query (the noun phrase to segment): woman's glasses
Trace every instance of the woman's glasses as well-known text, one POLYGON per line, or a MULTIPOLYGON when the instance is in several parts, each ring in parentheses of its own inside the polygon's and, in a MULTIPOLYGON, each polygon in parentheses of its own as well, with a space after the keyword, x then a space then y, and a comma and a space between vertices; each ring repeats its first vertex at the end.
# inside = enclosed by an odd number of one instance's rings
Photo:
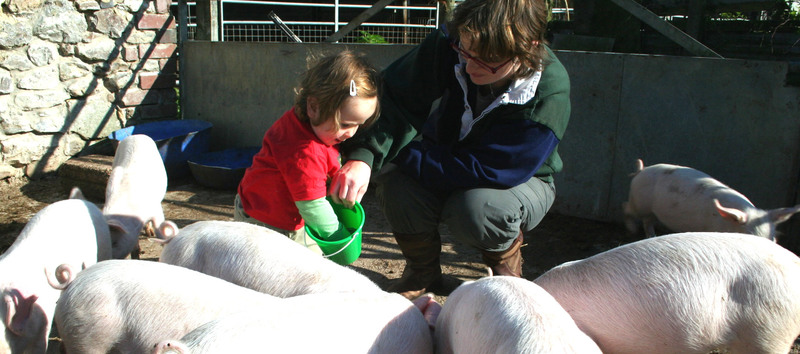
POLYGON ((459 44, 452 42, 451 41, 450 45, 453 49, 461 55, 464 59, 472 61, 479 66, 489 71, 493 74, 497 73, 497 71, 510 62, 512 58, 507 59, 506 61, 496 66, 492 66, 471 55, 462 49, 459 44))

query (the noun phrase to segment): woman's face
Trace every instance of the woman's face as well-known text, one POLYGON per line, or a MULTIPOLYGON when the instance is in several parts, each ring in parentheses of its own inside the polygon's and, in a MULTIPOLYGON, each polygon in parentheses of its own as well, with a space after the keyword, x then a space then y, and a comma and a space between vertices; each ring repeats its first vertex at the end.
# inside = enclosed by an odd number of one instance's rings
POLYGON ((462 54, 462 56, 466 61, 466 71, 473 83, 477 85, 486 85, 495 83, 502 80, 506 79, 517 69, 519 64, 513 59, 509 61, 508 59, 497 62, 488 61, 478 58, 476 53, 471 50, 473 44, 471 38, 466 37, 462 37, 460 41, 460 49, 471 57, 469 58, 462 54), (489 67, 497 69, 494 73, 489 67), (485 65, 478 64, 479 62, 485 65))
MULTIPOLYGON (((350 138, 357 132, 358 128, 366 122, 375 112, 378 101, 377 97, 372 97, 368 98, 355 96, 347 98, 339 109, 340 117, 339 129, 334 129, 334 118, 332 117, 321 124, 317 126, 312 126, 314 133, 325 145, 332 146, 340 143, 350 138)), ((308 115, 317 114, 317 109, 312 110, 311 99, 309 99, 309 104, 308 115)))

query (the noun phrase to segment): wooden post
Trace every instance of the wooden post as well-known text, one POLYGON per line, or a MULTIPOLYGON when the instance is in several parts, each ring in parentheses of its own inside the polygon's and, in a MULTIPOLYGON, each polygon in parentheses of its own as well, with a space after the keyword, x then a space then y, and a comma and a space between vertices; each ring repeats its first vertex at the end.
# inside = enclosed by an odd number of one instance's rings
POLYGON ((197 24, 195 36, 195 40, 202 40, 219 41, 220 37, 219 0, 197 0, 195 8, 196 12, 196 24, 197 24))
POLYGON ((700 36, 702 32, 706 2, 706 0, 689 0, 688 11, 688 20, 687 24, 686 33, 695 39, 700 40, 700 36))
MULTIPOLYGON (((408 44, 409 42, 409 36, 408 27, 406 26, 404 27, 403 28, 403 44, 408 44)), ((403 21, 404 25, 408 25, 408 9, 404 7, 403 12, 403 21)), ((408 6, 408 0, 403 0, 403 6, 408 6)))

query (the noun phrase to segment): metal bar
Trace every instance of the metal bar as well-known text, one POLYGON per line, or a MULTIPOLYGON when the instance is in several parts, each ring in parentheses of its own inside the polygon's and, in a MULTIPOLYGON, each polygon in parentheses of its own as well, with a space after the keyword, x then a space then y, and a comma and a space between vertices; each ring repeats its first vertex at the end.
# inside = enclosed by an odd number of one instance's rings
POLYGON ((378 12, 385 8, 385 7, 394 0, 380 0, 373 5, 373 6, 359 14, 352 20, 342 29, 336 32, 332 35, 324 40, 323 42, 330 43, 337 42, 361 24, 361 23, 375 15, 378 12))
MULTIPOLYGON (((246 4, 251 5, 255 4, 258 5, 270 5, 287 6, 310 7, 327 7, 331 8, 336 6, 335 4, 327 3, 309 3, 270 1, 258 1, 236 0, 223 0, 224 3, 246 4)), ((421 10, 434 10, 437 8, 433 6, 386 6, 385 9, 398 9, 421 10)), ((338 7, 349 8, 364 8, 366 9, 372 7, 371 5, 353 4, 339 4, 338 7)))
POLYGON ((279 28, 288 36, 295 42, 300 43, 302 42, 299 37, 292 32, 288 27, 274 12, 275 11, 270 11, 268 15, 279 28))
POLYGON ((178 58, 179 78, 178 83, 179 111, 181 112, 181 116, 177 117, 179 120, 183 118, 185 103, 186 100, 184 87, 185 85, 185 80, 181 79, 180 70, 185 70, 185 57, 184 44, 188 39, 188 29, 187 25, 188 21, 188 5, 186 0, 178 0, 178 58), (180 95, 185 95, 181 100, 180 95))
POLYGON ((610 0, 615 4, 621 7, 628 12, 663 35, 670 39, 691 53, 698 56, 724 58, 722 56, 671 24, 667 22, 643 6, 632 0, 610 0))
POLYGON ((219 41, 224 42, 224 15, 223 8, 224 0, 219 0, 218 16, 219 20, 217 21, 219 24, 218 28, 216 28, 218 32, 218 37, 217 37, 219 41))
POLYGON ((440 3, 438 0, 436 3, 435 15, 434 19, 435 17, 434 23, 435 21, 435 27, 433 28, 438 28, 439 26, 438 22, 440 13, 439 14, 440 8, 440 3))
POLYGON ((334 35, 342 30, 339 40, 359 26, 399 28, 421 28, 425 29, 438 27, 438 21, 436 25, 427 24, 423 25, 380 23, 371 23, 351 24, 358 21, 359 17, 347 23, 340 21, 338 13, 339 8, 362 8, 367 9, 358 16, 363 16, 372 12, 372 14, 362 18, 361 22, 383 9, 404 9, 430 12, 435 11, 438 20, 439 4, 435 6, 389 6, 387 1, 384 7, 376 9, 374 5, 340 4, 338 0, 334 0, 335 4, 327 3, 301 3, 285 1, 261 1, 231 0, 205 0, 219 3, 219 40, 224 40, 225 33, 230 28, 239 25, 262 25, 271 26, 274 24, 293 39, 301 40, 286 25, 298 25, 329 26, 334 28, 334 35), (337 13, 334 18, 334 22, 310 21, 286 21, 278 20, 285 25, 280 27, 275 21, 264 20, 258 21, 235 21, 225 20, 223 15, 222 10, 224 4, 270 5, 308 7, 329 8, 333 7, 337 13), (350 29, 343 31, 340 27, 344 24, 350 25, 350 29))
MULTIPOLYGON (((360 26, 364 26, 377 27, 381 26, 390 27, 399 27, 422 28, 436 28, 436 25, 412 24, 386 23, 373 23, 365 22, 360 24, 360 26)), ((323 21, 318 22, 308 21, 284 21, 283 23, 287 25, 310 25, 335 26, 335 22, 323 21)), ((233 25, 237 24, 242 25, 269 25, 274 23, 271 21, 225 21, 225 24, 229 24, 233 25)))

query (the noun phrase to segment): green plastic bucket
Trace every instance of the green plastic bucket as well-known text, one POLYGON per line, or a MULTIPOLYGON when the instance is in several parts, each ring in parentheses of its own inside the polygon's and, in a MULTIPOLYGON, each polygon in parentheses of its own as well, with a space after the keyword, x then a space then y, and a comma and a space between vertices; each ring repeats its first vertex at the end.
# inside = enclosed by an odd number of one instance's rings
POLYGON ((362 205, 356 201, 353 209, 347 209, 342 205, 332 202, 328 199, 333 209, 339 220, 348 230, 352 230, 350 235, 341 239, 335 240, 330 239, 324 240, 318 237, 314 231, 306 226, 305 231, 317 244, 323 252, 323 256, 341 265, 348 265, 357 260, 361 253, 362 247, 362 230, 365 220, 365 214, 362 205))

